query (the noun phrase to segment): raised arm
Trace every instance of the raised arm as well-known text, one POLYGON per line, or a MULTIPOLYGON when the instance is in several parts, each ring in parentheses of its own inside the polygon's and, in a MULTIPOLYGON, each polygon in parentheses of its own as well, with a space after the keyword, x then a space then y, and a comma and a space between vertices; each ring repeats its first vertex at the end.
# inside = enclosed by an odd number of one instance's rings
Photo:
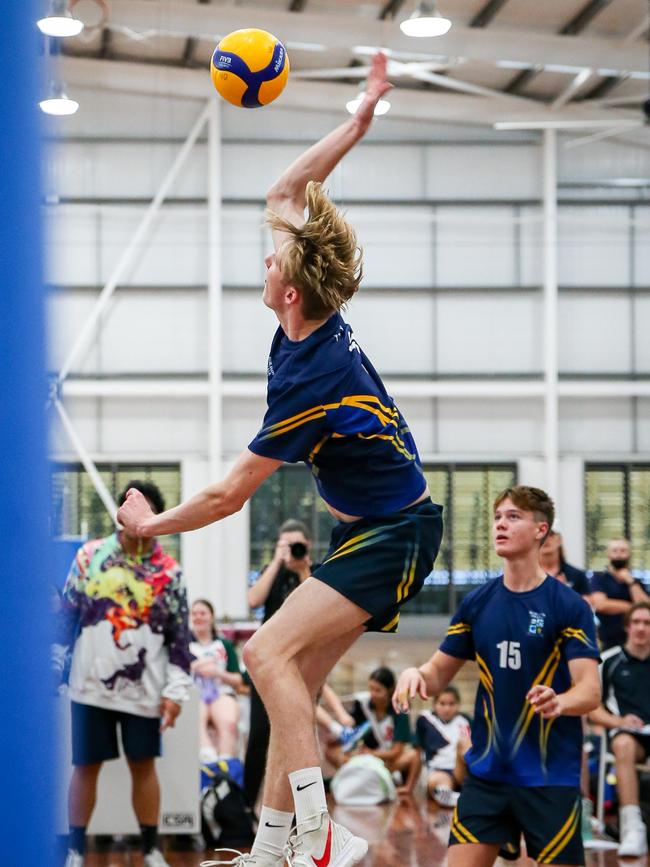
MULTIPOLYGON (((386 80, 386 70, 387 60, 384 54, 378 53, 373 58, 362 103, 354 115, 311 147, 290 165, 267 193, 267 204, 270 210, 297 226, 304 223, 305 189, 309 181, 324 181, 345 154, 365 135, 371 124, 376 106, 380 98, 392 87, 386 80)), ((284 232, 274 230, 273 237, 276 251, 286 239, 284 232)))
POLYGON ((146 499, 139 491, 132 489, 128 491, 126 500, 117 513, 118 522, 134 537, 147 538, 197 529, 222 519, 238 511, 266 478, 270 476, 284 461, 258 456, 247 449, 240 455, 232 469, 223 480, 208 487, 180 505, 159 514, 153 513, 146 499))

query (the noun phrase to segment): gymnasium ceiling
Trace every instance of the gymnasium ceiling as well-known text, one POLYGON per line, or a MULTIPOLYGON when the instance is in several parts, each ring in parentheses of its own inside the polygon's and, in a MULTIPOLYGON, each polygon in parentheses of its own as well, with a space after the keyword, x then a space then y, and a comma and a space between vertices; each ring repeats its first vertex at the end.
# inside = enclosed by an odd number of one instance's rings
POLYGON ((415 0, 144 0, 73 0, 74 13, 91 24, 79 37, 65 40, 63 66, 67 84, 98 88, 199 98, 209 96, 211 85, 206 72, 214 46, 221 36, 240 27, 257 26, 271 31, 285 43, 291 60, 292 76, 280 103, 303 110, 337 110, 358 91, 372 49, 383 47, 391 57, 392 116, 432 121, 489 125, 499 121, 530 123, 556 121, 602 137, 644 120, 641 107, 648 94, 650 0, 438 0, 439 11, 454 22, 450 32, 441 38, 415 39, 402 35, 398 22, 416 8, 415 0), (103 5, 109 16, 98 20, 103 5))

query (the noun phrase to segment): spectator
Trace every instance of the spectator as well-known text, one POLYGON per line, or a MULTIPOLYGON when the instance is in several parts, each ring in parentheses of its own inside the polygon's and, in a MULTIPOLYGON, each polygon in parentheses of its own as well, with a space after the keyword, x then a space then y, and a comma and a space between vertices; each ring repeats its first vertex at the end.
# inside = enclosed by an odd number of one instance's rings
POLYGON ((563 546, 563 541, 561 533, 552 529, 540 550, 540 564, 547 574, 551 575, 571 587, 589 602, 590 588, 586 573, 582 570, 568 563, 565 557, 563 546))
POLYGON ((460 713, 460 696, 456 686, 449 685, 434 700, 432 710, 421 711, 416 722, 416 741, 424 753, 428 773, 427 780, 427 794, 442 807, 455 806, 462 781, 457 778, 455 772, 458 760, 458 752, 464 752, 469 747, 470 727, 469 720, 460 713))
MULTIPOLYGON (((263 622, 267 621, 281 606, 290 593, 310 576, 312 569, 310 556, 311 540, 306 525, 299 520, 290 519, 281 524, 273 557, 270 563, 263 568, 257 581, 248 591, 248 602, 251 609, 264 606, 263 622)), ((269 718, 256 688, 251 683, 250 710, 250 728, 244 767, 244 789, 249 805, 255 806, 263 779, 270 734, 269 718)))
MULTIPOLYGON (((158 847, 160 792, 154 760, 160 753, 160 731, 173 726, 191 685, 188 618, 186 594, 179 564, 164 551, 156 539, 133 538, 124 531, 119 531, 106 538, 89 541, 78 550, 66 582, 57 621, 57 643, 54 649, 55 664, 62 673, 68 648, 72 647, 69 689, 72 702, 72 746, 74 770, 69 791, 70 838, 66 867, 83 867, 86 844, 86 829, 95 806, 97 778, 103 762, 119 756, 117 733, 118 726, 132 779, 132 804, 141 829, 145 867, 168 867, 158 847)), ((157 514, 166 508, 159 489, 150 482, 130 481, 119 500, 121 505, 129 488, 139 489, 157 514)))
POLYGON ((633 602, 650 601, 640 582, 633 577, 629 569, 630 555, 630 543, 624 539, 616 539, 609 542, 607 549, 607 554, 609 561, 609 569, 603 572, 595 573, 592 580, 592 603, 600 621, 599 636, 602 648, 606 649, 624 644, 626 640, 624 621, 624 615, 630 609, 633 602))
POLYGON ((240 713, 240 707, 236 697, 236 690, 243 685, 243 679, 234 645, 227 639, 220 637, 217 631, 214 608, 208 600, 198 599, 192 604, 191 613, 192 639, 189 650, 196 658, 191 665, 191 670, 200 692, 200 762, 210 764, 222 759, 231 759, 237 756, 238 728, 240 713), (216 751, 209 731, 210 725, 214 730, 217 746, 216 751))
POLYGON ((647 833, 639 805, 639 787, 635 764, 648 758, 650 751, 650 612, 650 600, 632 603, 624 616, 627 637, 623 647, 614 647, 603 653, 601 670, 603 705, 590 714, 591 721, 604 726, 610 730, 611 749, 615 756, 619 812, 620 838, 619 856, 641 856, 647 853, 647 833))
MULTIPOLYGON (((368 685, 368 692, 360 693, 356 696, 351 712, 357 727, 365 724, 370 725, 361 742, 360 751, 380 758, 391 773, 399 772, 404 783, 397 790, 399 795, 408 795, 412 793, 421 768, 419 752, 412 745, 412 736, 408 716, 397 714, 392 705, 392 698, 396 683, 394 674, 388 667, 380 667, 371 673, 368 685)), ((327 757, 334 766, 338 768, 350 758, 352 753, 339 745, 328 748, 327 757)))

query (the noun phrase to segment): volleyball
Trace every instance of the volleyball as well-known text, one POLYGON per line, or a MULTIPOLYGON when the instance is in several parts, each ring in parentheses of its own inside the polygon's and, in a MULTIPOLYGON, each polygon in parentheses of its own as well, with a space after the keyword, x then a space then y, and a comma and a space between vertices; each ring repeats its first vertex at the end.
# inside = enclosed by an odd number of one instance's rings
POLYGON ((213 54, 211 62, 211 77, 214 85, 221 96, 231 104, 246 108, 256 108, 270 103, 280 95, 284 88, 288 79, 290 67, 288 56, 282 43, 268 31, 252 28, 236 30, 220 40, 213 54))

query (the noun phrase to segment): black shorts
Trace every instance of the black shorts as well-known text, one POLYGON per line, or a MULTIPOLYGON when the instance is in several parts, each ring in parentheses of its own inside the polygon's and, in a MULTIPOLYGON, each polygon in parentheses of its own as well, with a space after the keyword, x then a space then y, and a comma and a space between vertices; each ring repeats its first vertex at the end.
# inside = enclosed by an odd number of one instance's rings
POLYGON ((340 522, 333 528, 329 550, 321 566, 314 570, 314 577, 332 587, 371 615, 365 625, 368 631, 397 632, 400 606, 418 593, 430 572, 439 549, 442 536, 442 507, 428 499, 388 516, 363 518, 353 522, 340 522))
POLYGON ((632 736, 641 746, 644 752, 644 760, 646 760, 650 754, 650 735, 646 735, 630 730, 625 730, 615 729, 610 734, 609 740, 610 746, 618 735, 626 734, 632 736))
POLYGON ((144 717, 90 705, 72 702, 72 765, 86 765, 99 763, 119 757, 117 730, 119 724, 124 752, 129 759, 136 761, 157 757, 161 754, 160 719, 144 717))
POLYGON ((498 844, 512 849, 518 846, 520 835, 524 834, 528 856, 540 864, 552 864, 585 865, 581 828, 581 795, 578 787, 558 786, 525 787, 483 780, 469 774, 465 781, 453 816, 450 837, 450 845, 462 843, 498 844))

